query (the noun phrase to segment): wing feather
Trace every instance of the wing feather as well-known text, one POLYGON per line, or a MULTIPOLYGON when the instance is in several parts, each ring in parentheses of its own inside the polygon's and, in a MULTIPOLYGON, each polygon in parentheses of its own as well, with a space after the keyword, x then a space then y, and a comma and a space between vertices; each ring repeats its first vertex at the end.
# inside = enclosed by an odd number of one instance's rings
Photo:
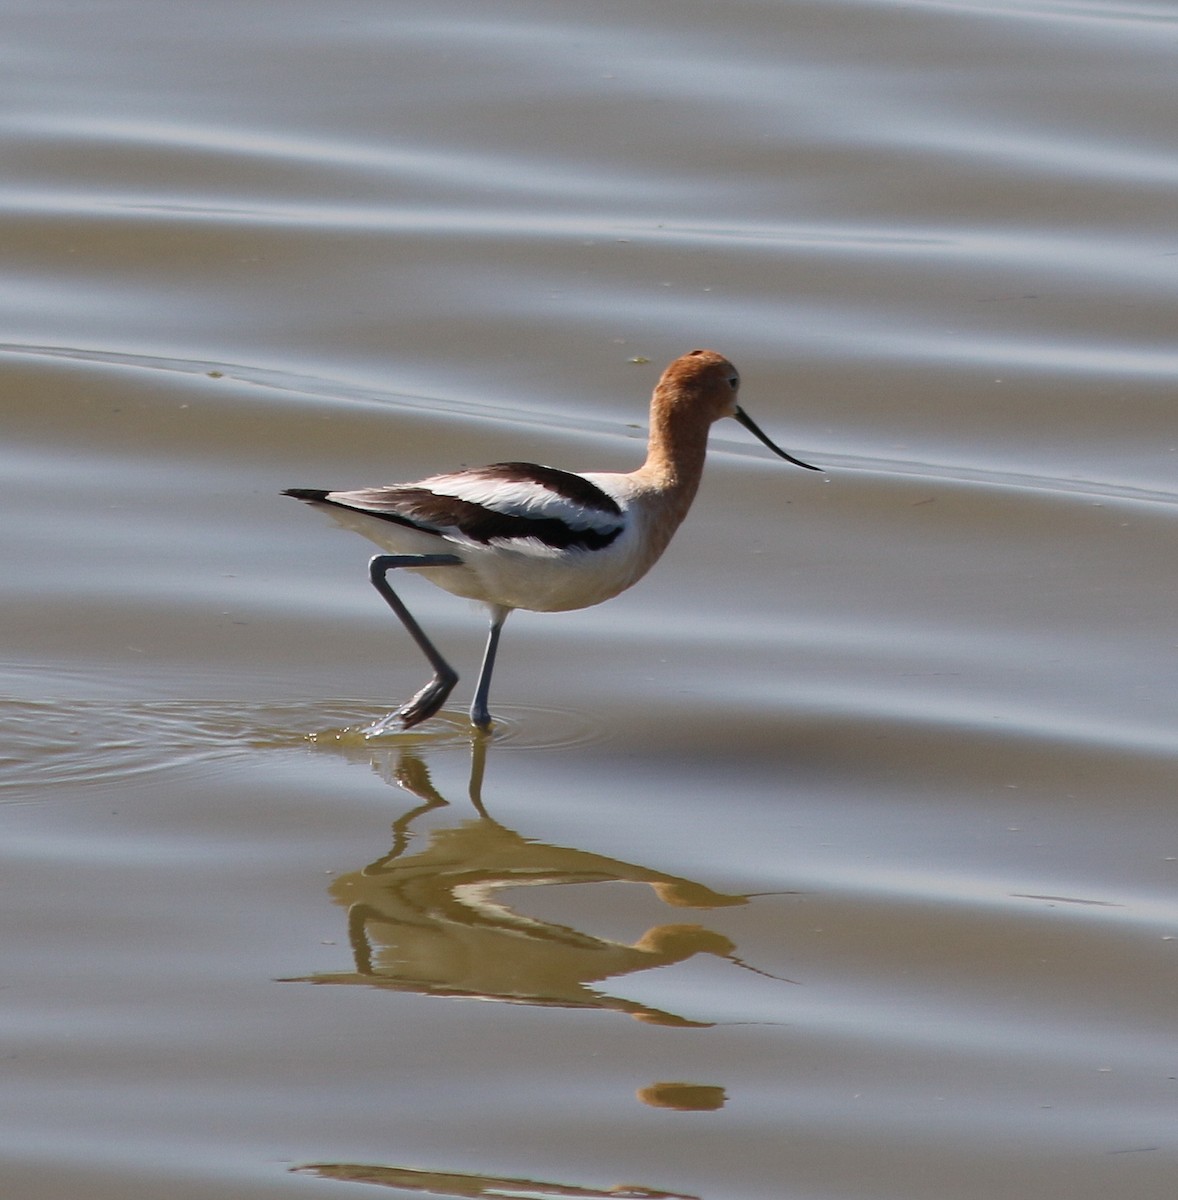
POLYGON ((457 537, 484 544, 533 539, 552 549, 601 549, 613 542, 624 528, 624 513, 615 499, 585 477, 536 464, 504 463, 431 477, 418 483, 336 492, 307 494, 301 497, 344 508, 444 536, 457 537))

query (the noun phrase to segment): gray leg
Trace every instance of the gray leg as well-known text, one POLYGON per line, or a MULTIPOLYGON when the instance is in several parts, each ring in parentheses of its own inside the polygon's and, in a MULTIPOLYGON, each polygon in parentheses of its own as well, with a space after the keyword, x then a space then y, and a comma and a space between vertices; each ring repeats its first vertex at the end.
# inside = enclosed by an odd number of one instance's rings
POLYGON ((436 714, 445 702, 458 679, 458 675, 442 657, 387 581, 387 571, 402 567, 424 567, 457 565, 462 562, 457 556, 446 554, 432 555, 376 555, 369 562, 370 581, 392 609, 428 660, 434 671, 432 679, 405 704, 373 727, 377 731, 394 719, 399 719, 404 728, 409 728, 436 714))
POLYGON ((489 728, 492 722, 487 703, 491 677, 494 665, 501 630, 509 610, 496 608, 492 610, 491 623, 478 682, 470 713, 472 723, 477 727, 484 730, 489 728))

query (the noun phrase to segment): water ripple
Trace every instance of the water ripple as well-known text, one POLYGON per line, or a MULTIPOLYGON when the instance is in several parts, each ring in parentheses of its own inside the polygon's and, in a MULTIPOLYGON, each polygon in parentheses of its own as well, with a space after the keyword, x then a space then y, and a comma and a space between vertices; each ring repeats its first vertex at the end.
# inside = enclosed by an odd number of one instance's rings
MULTIPOLYGON (((568 417, 554 411, 536 412, 482 402, 367 388, 339 380, 257 367, 246 364, 183 359, 59 346, 0 343, 0 356, 8 355, 117 365, 149 371, 222 377, 280 392, 278 403, 303 398, 316 403, 330 402, 348 405, 360 402, 409 411, 443 414, 501 424, 634 439, 645 433, 615 421, 597 420, 582 413, 568 417)), ((962 483, 1019 491, 1046 491, 1064 496, 1091 497, 1152 505, 1173 506, 1178 504, 1178 490, 1146 488, 1103 481, 988 468, 965 467, 937 462, 842 453, 823 455, 823 465, 839 470, 962 483)), ((720 442, 714 451, 739 457, 764 457, 761 450, 736 443, 720 442)), ((1174 370, 1178 374, 1178 356, 1173 356, 1174 370)))
MULTIPOLYGON (((15 802, 23 790, 43 797, 57 784, 115 784, 151 773, 173 771, 217 759, 229 759, 253 753, 314 747, 354 755, 411 747, 438 749, 469 745, 474 734, 465 714, 444 713, 425 728, 367 737, 364 730, 388 710, 370 702, 337 700, 281 704, 198 700, 154 701, 59 700, 0 700, 0 796, 15 802)), ((591 744, 605 739, 603 726, 572 710, 517 706, 498 709, 493 739, 497 747, 512 750, 551 750, 591 744)))

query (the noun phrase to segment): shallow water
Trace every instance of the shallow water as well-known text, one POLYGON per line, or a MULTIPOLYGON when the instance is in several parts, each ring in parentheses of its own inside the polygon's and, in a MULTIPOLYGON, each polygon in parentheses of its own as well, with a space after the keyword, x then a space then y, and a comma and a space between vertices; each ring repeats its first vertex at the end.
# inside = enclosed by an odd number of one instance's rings
POLYGON ((1 312, 0 834, 6 1106, 0 1191, 16 1200, 340 1196, 380 1186, 391 1196, 693 1197, 702 1200, 1170 1200, 1178 1170, 1176 698, 1178 515, 1174 72, 1178 10, 1173 4, 872 2, 544 5, 246 3, 189 6, 5 4, 1 312), (574 468, 629 469, 641 458, 647 394, 664 362, 697 344, 721 348, 741 367, 744 404, 773 438, 827 472, 817 477, 774 460, 735 425, 716 428, 701 496, 662 564, 637 588, 598 610, 509 621, 492 698, 496 736, 473 741, 463 717, 484 633, 473 607, 412 580, 405 597, 464 676, 451 710, 413 734, 367 739, 358 732, 423 683, 424 667, 366 581, 367 544, 277 494, 284 486, 383 483, 477 461, 528 458, 574 468))

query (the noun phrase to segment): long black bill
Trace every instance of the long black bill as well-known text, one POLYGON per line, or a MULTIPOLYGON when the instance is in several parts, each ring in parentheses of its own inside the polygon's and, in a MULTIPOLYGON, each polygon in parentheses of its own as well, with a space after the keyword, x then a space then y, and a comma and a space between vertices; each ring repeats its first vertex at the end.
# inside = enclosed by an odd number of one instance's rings
POLYGON ((742 408, 738 407, 733 415, 737 421, 754 435, 761 442, 780 457, 806 469, 818 471, 822 469, 805 462, 786 452, 772 442, 769 438, 755 423, 742 408))

